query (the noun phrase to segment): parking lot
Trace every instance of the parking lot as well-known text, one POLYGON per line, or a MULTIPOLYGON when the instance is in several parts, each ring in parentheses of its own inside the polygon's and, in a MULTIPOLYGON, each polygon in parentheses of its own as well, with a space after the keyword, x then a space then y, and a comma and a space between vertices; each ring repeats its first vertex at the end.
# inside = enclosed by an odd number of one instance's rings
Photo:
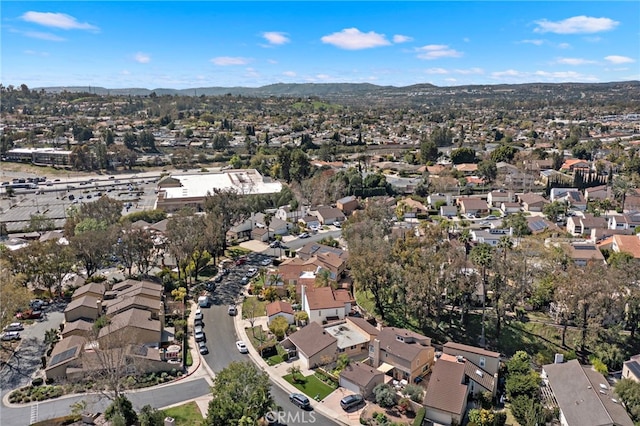
POLYGON ((58 179, 41 182, 36 190, 16 190, 11 198, 3 197, 0 203, 0 222, 6 223, 9 232, 19 232, 27 228, 32 216, 41 216, 45 219, 53 222, 54 227, 58 229, 63 227, 69 208, 94 201, 104 196, 124 202, 123 215, 138 211, 153 209, 156 198, 156 184, 160 175, 154 176, 133 176, 126 178, 117 178, 113 176, 103 176, 67 179, 58 179))

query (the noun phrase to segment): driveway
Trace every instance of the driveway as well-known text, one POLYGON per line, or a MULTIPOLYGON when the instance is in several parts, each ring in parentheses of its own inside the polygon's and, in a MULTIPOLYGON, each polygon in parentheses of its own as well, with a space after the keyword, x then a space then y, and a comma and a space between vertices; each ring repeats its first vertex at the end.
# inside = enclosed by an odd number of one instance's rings
POLYGON ((343 410, 340 404, 340 400, 344 397, 355 393, 344 388, 338 388, 326 397, 322 402, 328 409, 333 411, 343 421, 351 425, 360 425, 360 415, 367 404, 362 404, 359 406, 348 411, 343 410))

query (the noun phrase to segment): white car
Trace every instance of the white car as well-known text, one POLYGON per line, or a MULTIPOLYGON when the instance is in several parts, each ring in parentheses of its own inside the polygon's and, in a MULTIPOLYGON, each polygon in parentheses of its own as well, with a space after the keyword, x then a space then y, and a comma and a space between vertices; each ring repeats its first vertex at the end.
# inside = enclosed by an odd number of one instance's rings
POLYGON ((483 218, 485 220, 497 220, 498 218, 494 215, 489 215, 483 218))
POLYGON ((239 352, 244 354, 248 353, 248 349, 246 345, 243 341, 237 341, 236 344, 236 346, 239 351, 239 352))
POLYGON ((5 327, 4 331, 8 332, 13 331, 22 331, 24 328, 23 324, 19 322, 14 322, 5 327))
POLYGON ((272 259, 266 258, 268 259, 264 259, 259 263, 263 266, 268 266, 272 264, 272 259))
POLYGON ((20 333, 17 331, 11 331, 4 333, 4 334, 1 339, 2 340, 4 341, 19 340, 21 339, 20 333))
POLYGON ((252 277, 257 274, 258 271, 257 268, 253 267, 250 267, 246 275, 248 277, 252 277))

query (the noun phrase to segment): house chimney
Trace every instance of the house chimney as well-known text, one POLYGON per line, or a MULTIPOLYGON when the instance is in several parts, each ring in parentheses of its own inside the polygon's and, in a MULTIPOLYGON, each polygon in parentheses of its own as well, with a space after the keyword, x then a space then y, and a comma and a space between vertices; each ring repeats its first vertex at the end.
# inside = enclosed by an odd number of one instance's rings
POLYGON ((306 285, 302 284, 304 285, 301 285, 301 307, 302 311, 306 311, 307 310, 306 301, 306 285))
POLYGON ((160 304, 159 313, 159 318, 161 325, 161 330, 164 330, 165 324, 165 306, 163 302, 161 300, 160 304))
POLYGON ((97 317, 99 317, 102 315, 103 311, 102 304, 102 300, 100 299, 98 299, 96 303, 97 311, 97 317))

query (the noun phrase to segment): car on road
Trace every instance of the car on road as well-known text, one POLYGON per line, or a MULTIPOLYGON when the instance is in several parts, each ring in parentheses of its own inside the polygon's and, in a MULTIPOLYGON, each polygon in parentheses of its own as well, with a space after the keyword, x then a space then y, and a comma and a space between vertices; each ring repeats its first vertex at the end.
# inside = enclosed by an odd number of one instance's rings
POLYGON ((231 316, 235 316, 237 314, 237 310, 235 305, 229 305, 228 308, 228 314, 231 316))
POLYGON ((341 228, 342 225, 341 224, 339 221, 335 221, 334 223, 333 221, 333 225, 337 228, 341 228))
POLYGON ((308 233, 304 232, 299 235, 299 238, 302 239, 310 238, 310 235, 308 233))
POLYGON ((201 328, 199 331, 195 332, 194 337, 196 342, 206 342, 206 337, 204 332, 201 328))
POLYGON ((364 402, 364 399, 362 395, 358 394, 351 394, 353 395, 348 395, 344 397, 340 400, 340 404, 343 410, 347 411, 348 410, 359 405, 364 402))
POLYGON ((6 332, 15 331, 20 331, 24 330, 24 327, 22 323, 18 322, 14 322, 5 327, 4 331, 6 332))
POLYGON ((311 406, 309 399, 304 395, 299 393, 291 393, 289 396, 289 400, 295 405, 303 409, 309 409, 311 406))
POLYGON ((203 355, 205 355, 209 353, 208 347, 207 347, 205 342, 203 341, 199 341, 198 344, 199 353, 203 355))
POLYGON ((20 340, 21 337, 19 332, 17 331, 11 331, 4 333, 1 339, 1 340, 6 341, 16 340, 20 340))
POLYGON ((236 346, 239 352, 243 354, 244 354, 248 353, 248 349, 246 345, 243 341, 237 341, 236 344, 236 346))
POLYGON ((202 311, 198 308, 195 312, 195 320, 201 320, 203 319, 203 315, 202 311))
POLYGON ((496 220, 499 218, 494 215, 488 215, 483 218, 483 220, 496 220))

